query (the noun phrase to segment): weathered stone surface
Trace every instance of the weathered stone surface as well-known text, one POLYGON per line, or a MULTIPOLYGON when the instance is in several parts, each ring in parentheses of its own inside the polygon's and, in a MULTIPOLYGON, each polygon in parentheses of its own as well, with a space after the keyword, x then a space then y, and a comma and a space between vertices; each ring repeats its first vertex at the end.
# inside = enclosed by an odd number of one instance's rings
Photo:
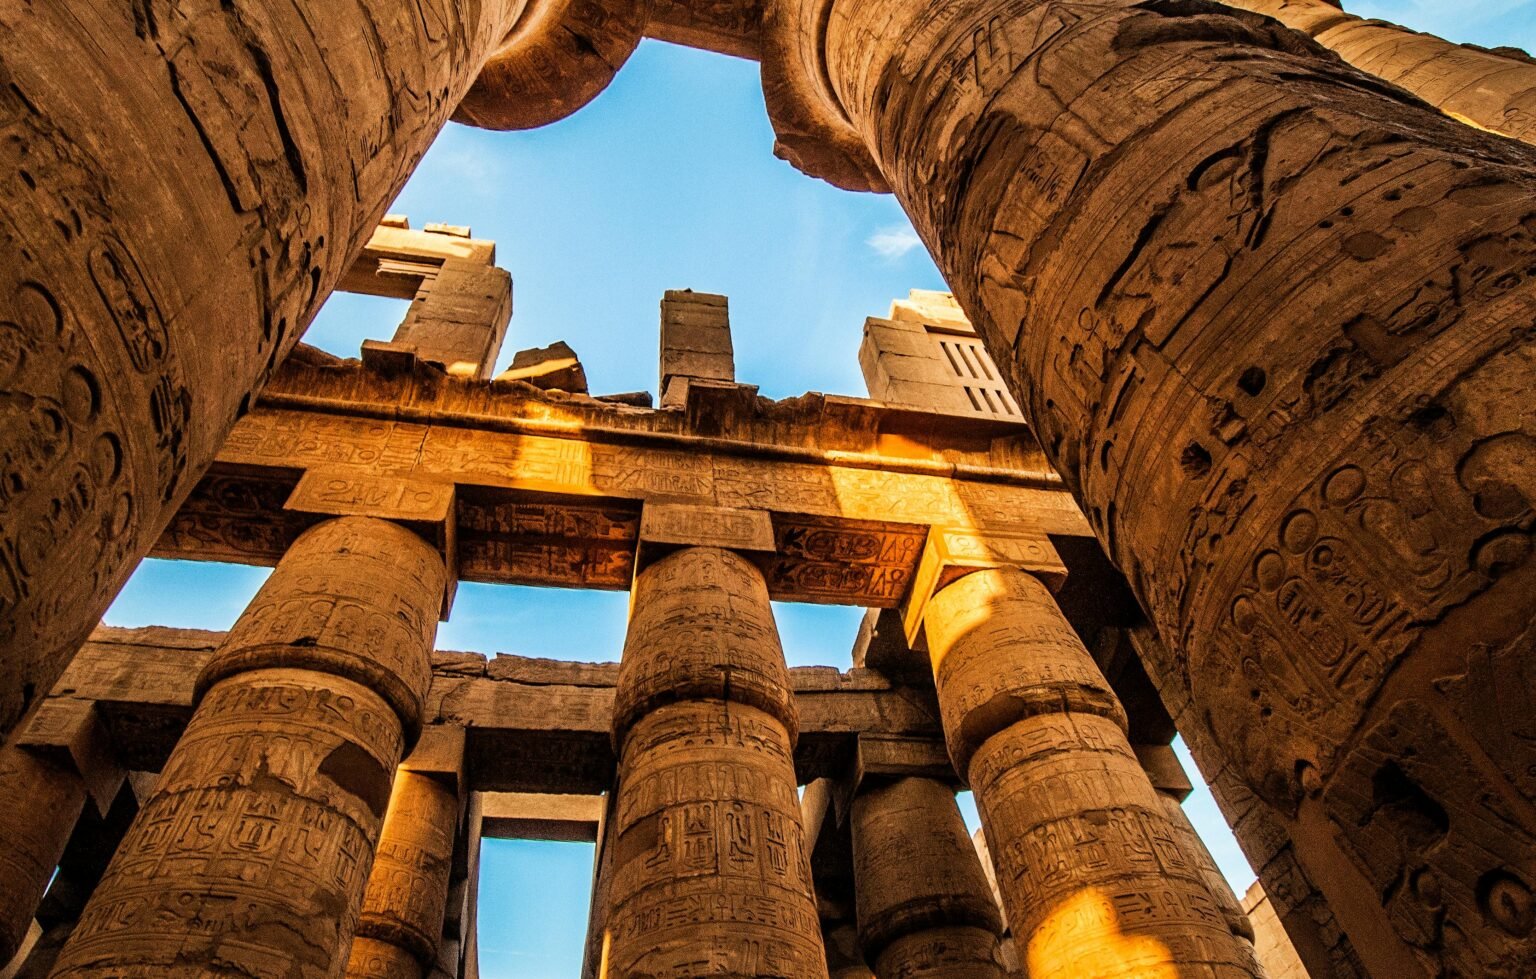
POLYGON ((867 961, 873 962, 879 979, 1001 979, 1003 974, 996 959, 997 939, 1002 930, 1002 919, 949 785, 929 779, 905 778, 886 784, 865 784, 853 802, 851 817, 859 941, 867 961))
POLYGON ((589 391, 583 366, 573 349, 562 340, 545 347, 520 350, 516 352, 509 369, 496 376, 496 381, 521 381, 545 390, 560 390, 583 394, 589 391))
MULTIPOLYGON (((1533 150, 1451 121, 1270 20, 1212 3, 805 0, 768 13, 763 49, 770 104, 795 161, 844 185, 866 160, 901 200, 1116 565, 1122 568, 1175 658, 1148 668, 1186 678, 1195 704, 1183 732, 1206 770, 1242 782, 1294 844, 1294 859, 1322 888, 1369 970, 1388 975, 1532 971, 1530 926, 1476 900, 1494 882, 1525 899, 1535 884, 1536 819, 1496 816, 1474 800, 1531 798, 1529 751, 1498 732, 1527 725, 1504 695, 1528 688, 1532 620, 1535 427, 1520 405, 1533 377, 1533 150), (1388 885, 1428 874, 1429 892, 1388 885)), ((1335 971, 1350 970, 1352 954, 1338 946, 1335 971)))
POLYGON ((975 793, 1014 938, 1025 953, 1028 974, 1126 976, 1180 972, 1208 976, 1253 976, 1252 948, 1229 931, 1198 862, 1183 851, 1181 839, 1125 738, 1125 713, 1042 582, 1020 570, 980 570, 944 588, 929 604, 924 623, 952 757, 975 793))
POLYGON ((1348 14, 1326 0, 1221 0, 1228 5, 1264 14, 1307 34, 1357 68, 1405 88, 1455 119, 1529 143, 1536 141, 1536 63, 1524 52, 1493 50, 1459 44, 1379 20, 1367 20, 1348 14))
POLYGON ((701 971, 715 975, 826 979, 827 971, 801 820, 792 753, 798 719, 763 577, 750 563, 726 550, 688 547, 650 566, 637 576, 615 710, 614 733, 620 751, 609 911, 604 925, 607 963, 615 976, 635 977, 701 971))
POLYGON ((1265 971, 1266 979, 1313 979, 1298 955, 1277 915, 1274 907, 1259 882, 1255 881, 1249 888, 1242 901, 1243 910, 1253 924, 1257 957, 1265 971))
POLYGON ((444 576, 442 561, 420 537, 383 521, 344 517, 315 527, 301 537, 197 676, 197 709, 55 967, 58 976, 194 976, 218 967, 253 974, 336 975, 346 961, 395 768, 420 719, 444 576))
POLYGON ((0 94, 0 250, 9 257, 0 270, 0 459, 0 647, 0 732, 20 718, 27 689, 46 691, 200 476, 249 398, 299 336, 511 22, 512 0, 473 4, 427 0, 409 12, 392 1, 318 5, 288 1, 252 7, 154 1, 128 6, 14 6, 0 13, 6 54, 0 94))
POLYGON ((7 963, 20 951, 36 912, 62 855, 72 829, 86 802, 85 782, 68 765, 10 743, 0 748, 0 879, 6 883, 0 890, 0 964, 7 963))

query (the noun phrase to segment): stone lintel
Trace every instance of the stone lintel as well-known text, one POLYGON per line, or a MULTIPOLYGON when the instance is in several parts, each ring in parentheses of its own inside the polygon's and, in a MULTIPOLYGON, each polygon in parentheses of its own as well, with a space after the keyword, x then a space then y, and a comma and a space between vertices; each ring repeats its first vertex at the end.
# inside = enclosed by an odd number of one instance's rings
POLYGON ((589 794, 524 793, 482 792, 482 836, 487 838, 537 840, 564 842, 597 842, 599 825, 603 818, 604 796, 589 794))
MULTIPOLYGON (((570 663, 500 655, 489 663, 477 654, 437 653, 433 657, 434 678, 426 710, 427 731, 440 724, 463 728, 465 790, 597 794, 611 787, 615 762, 611 741, 614 665, 570 663)), ((223 638, 221 633, 157 628, 132 630, 102 628, 87 642, 64 675, 50 700, 96 708, 112 743, 122 746, 122 766, 139 771, 159 771, 192 713, 193 679, 223 638)), ((941 735, 934 692, 895 686, 873 671, 813 667, 790 670, 802 731, 794 757, 801 782, 825 776, 843 777, 854 762, 860 736, 935 740, 941 735)), ((898 761, 887 759, 886 768, 894 772, 898 761)))
POLYGON ((407 220, 400 216, 390 216, 373 233, 363 250, 347 270, 337 287, 338 291, 403 299, 414 298, 424 278, 431 275, 450 258, 490 266, 495 262, 495 242, 469 237, 467 228, 444 225, 428 225, 422 231, 388 222, 397 217, 401 223, 407 220))
POLYGON ((908 777, 921 777, 943 782, 958 788, 960 783, 942 738, 916 738, 875 734, 861 734, 857 739, 852 764, 844 776, 834 781, 834 799, 839 824, 847 820, 854 799, 866 779, 896 779, 908 777))
POLYGON ((1161 744, 1133 744, 1132 749, 1155 789, 1182 802, 1192 793, 1193 786, 1183 766, 1171 745, 1161 744))
POLYGON ((400 768, 433 778, 451 787, 462 797, 465 788, 464 769, 466 733, 463 727, 450 724, 434 724, 424 728, 412 751, 401 763, 400 768))
POLYGON ((1026 571, 1042 580, 1053 593, 1065 582, 1067 570, 1046 534, 1005 534, 935 526, 930 532, 912 589, 903 606, 903 627, 909 645, 914 649, 925 649, 922 625, 929 601, 946 586, 974 571, 1004 568, 1026 571))
POLYGON ((109 733, 100 721, 95 705, 89 701, 49 698, 40 703, 18 734, 17 745, 36 753, 47 755, 74 771, 81 779, 101 815, 105 816, 124 781, 126 770, 119 762, 109 733))
POLYGON ((697 546, 722 548, 746 554, 775 552, 776 544, 773 523, 768 511, 685 504, 652 503, 643 507, 639 536, 639 554, 636 571, 677 548, 697 546))

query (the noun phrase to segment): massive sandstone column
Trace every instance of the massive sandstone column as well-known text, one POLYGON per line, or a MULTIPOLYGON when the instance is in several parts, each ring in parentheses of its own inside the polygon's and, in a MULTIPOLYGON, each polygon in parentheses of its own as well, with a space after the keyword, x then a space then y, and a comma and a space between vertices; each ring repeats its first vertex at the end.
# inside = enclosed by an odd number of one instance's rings
POLYGON ((0 749, 0 881, 5 881, 0 890, 0 967, 11 961, 21 946, 86 801, 86 785, 67 765, 19 746, 7 745, 0 749))
POLYGON ((923 618, 951 757, 974 791, 1013 934, 1032 979, 1093 975, 1109 979, 1154 976, 1252 977, 1257 973, 1250 946, 1232 933, 1209 889, 1198 861, 1189 853, 1127 741, 1125 712, 1041 580, 1020 570, 977 570, 942 589, 930 600, 923 618))
POLYGON ((103 817, 109 812, 126 775, 118 765, 110 737, 91 703, 63 698, 43 701, 0 748, 0 967, 11 961, 19 950, 87 804, 93 801, 103 817))
POLYGON ((904 778, 889 784, 862 786, 851 812, 859 942, 878 979, 1001 979, 1005 975, 998 958, 998 940, 1003 928, 1000 912, 950 788, 932 779, 904 778))
POLYGON ((1346 13, 1330 0, 1221 0, 1228 5, 1264 14, 1307 34, 1357 68, 1405 88, 1447 114, 1482 128, 1530 143, 1536 141, 1536 62, 1522 52, 1511 50, 1491 50, 1460 44, 1380 20, 1368 20, 1346 13))
POLYGON ((315 3, 146 0, 138 3, 6 4, 0 14, 0 328, 0 732, 18 718, 28 689, 46 691, 210 460, 251 393, 292 346, 523 6, 522 0, 315 3))
POLYGON ((528 127, 553 121, 598 94, 636 42, 650 4, 600 0, 357 0, 353 2, 142 0, 135 3, 12 3, 0 10, 0 338, 0 735, 15 723, 32 691, 46 691, 207 466, 235 418, 303 331, 435 136, 478 79, 469 107, 495 95, 498 123, 528 127))
POLYGON ((1450 121, 1349 67, 1273 21, 1200 0, 956 0, 775 0, 766 30, 764 80, 784 156, 845 186, 893 188, 1036 425, 1043 444, 1161 632, 1171 657, 1146 666, 1260 865, 1272 854, 1320 885, 1367 966, 1378 974, 1530 972, 1536 965, 1536 714, 1536 601, 1536 416, 1527 410, 1536 364, 1536 152, 1450 121))
POLYGON ((429 654, 444 593, 444 564, 433 548, 405 528, 375 518, 345 517, 315 526, 298 539, 199 676, 197 710, 58 960, 55 976, 200 976, 209 974, 338 976, 345 965, 395 768, 407 743, 415 738, 430 677, 429 654))
POLYGON ((426 728, 416 748, 398 769, 379 838, 346 970, 347 979, 419 979, 428 973, 441 944, 460 809, 458 778, 463 766, 464 730, 434 726, 426 728))
POLYGON ((609 913, 606 920, 606 977, 618 979, 695 974, 736 977, 775 976, 784 979, 826 979, 827 972, 802 825, 792 753, 798 718, 762 572, 737 554, 718 548, 690 546, 661 559, 637 574, 615 706, 615 740, 620 753, 609 913))

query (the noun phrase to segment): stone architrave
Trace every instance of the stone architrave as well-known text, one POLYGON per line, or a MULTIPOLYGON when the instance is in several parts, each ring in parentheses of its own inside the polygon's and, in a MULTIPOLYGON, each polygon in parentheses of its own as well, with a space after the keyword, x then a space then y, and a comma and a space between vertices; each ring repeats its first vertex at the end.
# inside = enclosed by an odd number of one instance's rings
POLYGON ((419 743, 398 769, 376 849, 346 970, 347 979, 422 979, 435 959, 442 939, 460 808, 459 779, 463 769, 464 729, 434 726, 426 728, 419 743))
POLYGON ((614 711, 614 736, 620 756, 615 820, 609 831, 613 853, 603 945, 608 973, 616 978, 689 974, 827 979, 827 968, 805 844, 792 754, 797 730, 796 710, 763 575, 756 567, 730 550, 689 546, 664 557, 637 574, 614 711))
POLYGON ((851 818, 859 942, 878 979, 1002 979, 1004 972, 998 960, 998 940, 1003 928, 1000 912, 949 786, 930 778, 903 778, 887 784, 865 784, 854 799, 851 818))
POLYGON ((0 733, 22 716, 25 689, 47 690, 202 474, 250 397, 292 347, 521 9, 536 13, 548 0, 306 2, 281 0, 252 4, 150 0, 132 4, 16 4, 0 10, 5 56, 0 76, 0 291, 0 694, 0 733))
POLYGON ((1381 20, 1364 19, 1346 12, 1330 0, 1221 0, 1228 5, 1266 15, 1308 35, 1357 68, 1405 88, 1455 119, 1528 143, 1536 142, 1536 61, 1524 52, 1511 49, 1493 50, 1456 43, 1381 20))
POLYGON ((430 675, 429 657, 444 590, 445 566, 435 550, 410 531, 383 520, 347 516, 312 527, 298 539, 199 675, 196 711, 62 952, 54 976, 203 976, 212 971, 257 975, 339 976, 345 964, 396 767, 407 744, 417 737, 430 675))
POLYGON ((977 570, 940 590, 927 607, 925 627, 950 753, 975 793, 1012 932, 1032 977, 1187 975, 1250 977, 1258 974, 1250 946, 1233 934, 1210 892, 1200 864, 1190 856, 1127 740, 1125 712, 1043 582, 1023 570, 977 570))
POLYGON ((893 189, 1038 433, 1041 444, 1173 654, 1144 665, 1250 849, 1295 856, 1263 864, 1266 885, 1292 902, 1278 870, 1318 882, 1355 947, 1333 945, 1333 970, 1387 975, 1532 973, 1536 959, 1536 814, 1498 801, 1536 798, 1536 731, 1528 704, 1536 693, 1536 416, 1527 409, 1536 363, 1536 149, 1459 124, 1268 18, 1210 2, 1162 0, 776 0, 766 8, 763 80, 783 156, 841 185, 893 189))

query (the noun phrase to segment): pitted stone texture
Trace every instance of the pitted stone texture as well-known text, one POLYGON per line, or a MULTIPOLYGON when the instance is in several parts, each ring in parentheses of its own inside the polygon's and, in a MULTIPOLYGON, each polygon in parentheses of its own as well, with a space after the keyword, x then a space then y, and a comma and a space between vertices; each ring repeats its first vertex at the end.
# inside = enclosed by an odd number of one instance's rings
POLYGON ((198 677, 198 689, 253 668, 280 666, 333 674, 356 680, 383 696, 395 708, 412 739, 420 724, 423 702, 431 680, 430 652, 443 597, 445 566, 435 549, 416 534, 388 521, 362 517, 343 517, 315 526, 301 535, 257 594, 198 677))
POLYGON ((389 797, 390 778, 404 747, 399 719, 382 697, 349 680, 308 671, 265 668, 224 680, 208 692, 88 905, 55 968, 55 976, 201 976, 226 969, 252 975, 335 976, 344 967, 376 839, 389 797))
MULTIPOLYGON (((1174 655, 1146 667, 1160 689, 1183 691, 1196 706, 1179 723, 1202 765, 1255 793, 1329 902, 1372 973, 1530 973, 1536 966, 1531 915, 1511 917, 1480 897, 1494 882, 1527 900, 1535 880, 1536 817, 1499 815, 1477 801, 1536 797, 1531 740, 1502 733, 1531 727, 1533 627, 1536 418, 1523 408, 1536 368, 1536 150, 1455 123, 1270 20, 1204 0, 970 0, 935 5, 894 0, 785 0, 794 9, 831 5, 824 35, 803 31, 794 52, 870 151, 1035 425, 1042 444, 1174 655), (1423 892, 1393 884, 1427 874, 1435 883, 1423 892), (1424 846, 1398 847, 1422 825, 1424 846), (1389 762, 1414 754, 1413 772, 1389 762)), ((1346 973, 1354 954, 1339 944, 1333 965, 1346 973)))
POLYGON ((614 714, 615 740, 621 744, 630 725, 656 707, 670 702, 711 699, 750 705, 768 713, 786 727, 792 749, 799 724, 787 669, 763 576, 758 568, 735 553, 717 548, 691 547, 672 554, 639 572, 632 594, 632 613, 622 658, 614 714))
POLYGON ((55 966, 58 976, 191 976, 223 971, 255 975, 338 976, 345 966, 392 780, 431 677, 428 662, 443 585, 443 562, 417 537, 386 521, 343 517, 310 529, 296 542, 199 677, 209 686, 55 966))
POLYGON ((14 744, 0 747, 0 883, 0 963, 9 962, 23 943, 74 827, 83 810, 87 794, 84 781, 72 768, 14 744))
POLYGON ((1459 44, 1379 20, 1367 20, 1346 13, 1326 0, 1221 0, 1231 6, 1262 13, 1307 34, 1357 68, 1405 88, 1455 119, 1529 143, 1536 142, 1536 64, 1526 55, 1459 44))
POLYGON ((24 710, 25 690, 46 691, 207 467, 239 412, 296 340, 509 26, 516 0, 326 3, 279 0, 256 5, 148 0, 130 5, 14 5, 0 13, 7 54, 0 81, 0 253, 0 446, 0 648, 0 731, 8 730, 24 710))
POLYGON ((1029 975, 1127 977, 1154 974, 1241 978, 1257 974, 1251 947, 1232 934, 1211 894, 1198 861, 1187 853, 1127 740, 1119 704, 1043 584, 1022 571, 978 571, 939 591, 924 618, 946 727, 966 732, 958 743, 982 818, 1013 935, 1032 963, 1029 975))
POLYGON ((995 963, 996 937, 1002 930, 1001 915, 950 787, 931 779, 906 778, 884 785, 865 785, 854 800, 851 817, 854 869, 860 942, 868 961, 880 963, 876 970, 881 979, 899 976, 1000 976, 995 963), (977 930, 992 937, 990 943, 955 936, 977 930), (946 932, 927 941, 920 936, 930 932, 946 932), (942 947, 949 950, 940 956, 932 950, 942 947))
POLYGON ((647 979, 682 975, 824 979, 827 975, 787 731, 778 719, 754 707, 719 701, 697 700, 661 706, 635 723, 626 736, 620 766, 611 907, 607 920, 610 976, 614 979, 647 979))
POLYGON ((435 778, 403 768, 398 771, 368 879, 355 941, 370 951, 361 956, 355 947, 346 975, 359 979, 376 973, 355 970, 376 957, 376 945, 382 941, 399 947, 418 963, 418 972, 435 957, 441 938, 447 902, 459 804, 454 788, 435 778))

